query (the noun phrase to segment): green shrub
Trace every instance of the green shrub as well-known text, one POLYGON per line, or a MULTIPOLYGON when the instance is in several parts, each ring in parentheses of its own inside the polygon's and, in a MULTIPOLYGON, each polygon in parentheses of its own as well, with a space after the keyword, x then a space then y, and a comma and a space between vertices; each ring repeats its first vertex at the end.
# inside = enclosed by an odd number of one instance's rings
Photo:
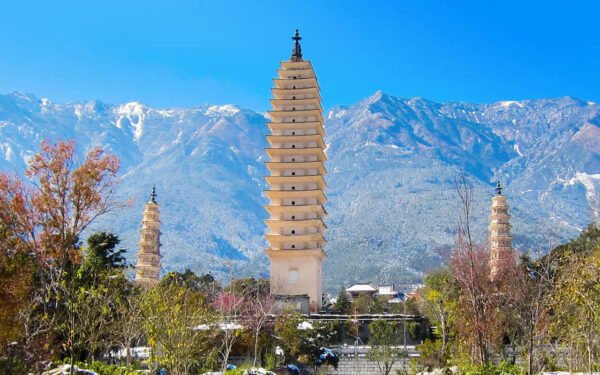
POLYGON ((460 374, 463 375, 523 375, 525 372, 518 366, 511 364, 507 362, 503 361, 498 364, 488 364, 481 366, 471 366, 461 369, 460 374))
POLYGON ((90 363, 76 363, 79 368, 92 370, 99 375, 140 375, 139 366, 135 364, 127 366, 125 365, 117 365, 109 364, 99 361, 95 361, 90 363))
POLYGON ((264 357, 265 365, 264 367, 269 370, 272 370, 278 366, 278 358, 275 354, 271 352, 267 352, 264 357))

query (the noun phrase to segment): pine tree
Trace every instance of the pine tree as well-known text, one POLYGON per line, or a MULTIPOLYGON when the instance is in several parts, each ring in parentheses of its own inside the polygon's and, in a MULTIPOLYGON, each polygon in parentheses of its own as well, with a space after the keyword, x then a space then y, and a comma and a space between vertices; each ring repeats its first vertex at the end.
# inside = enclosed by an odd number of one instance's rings
POLYGON ((336 303, 336 310, 341 313, 344 314, 348 314, 351 308, 351 304, 344 286, 342 284, 342 286, 339 292, 336 303))

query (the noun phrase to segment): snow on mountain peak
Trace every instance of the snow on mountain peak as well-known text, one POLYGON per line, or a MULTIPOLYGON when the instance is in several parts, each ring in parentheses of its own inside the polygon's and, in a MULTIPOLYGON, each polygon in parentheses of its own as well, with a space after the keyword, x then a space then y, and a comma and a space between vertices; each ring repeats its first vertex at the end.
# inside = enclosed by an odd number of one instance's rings
POLYGON ((501 101, 497 103, 499 106, 507 108, 514 105, 514 106, 518 106, 519 108, 523 108, 523 103, 518 101, 501 101))
POLYGON ((227 116, 232 116, 240 112, 239 108, 233 105, 229 104, 225 105, 209 105, 205 111, 205 115, 212 116, 216 115, 227 116))
POLYGON ((123 128, 123 124, 126 119, 133 129, 134 140, 137 142, 142 137, 143 131, 144 120, 146 116, 147 108, 142 104, 138 102, 130 102, 125 104, 118 106, 115 111, 119 117, 116 122, 116 126, 121 129, 123 128))

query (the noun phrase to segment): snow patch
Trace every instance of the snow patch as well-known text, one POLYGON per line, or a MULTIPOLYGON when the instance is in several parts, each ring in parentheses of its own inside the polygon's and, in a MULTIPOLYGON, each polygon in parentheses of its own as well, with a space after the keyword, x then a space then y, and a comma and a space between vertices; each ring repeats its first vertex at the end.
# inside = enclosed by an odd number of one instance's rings
POLYGON ((521 157, 523 157, 523 155, 520 150, 518 144, 515 144, 513 147, 514 151, 521 157))
POLYGON ((336 118, 337 119, 342 117, 346 114, 346 110, 337 110, 339 111, 330 110, 327 117, 328 119, 332 119, 336 118))
POLYGON ((233 105, 223 105, 219 106, 215 105, 212 105, 208 107, 204 113, 205 115, 214 116, 212 115, 232 116, 238 113, 239 113, 240 109, 233 105))
POLYGON ((8 161, 12 161, 13 151, 12 147, 7 143, 3 143, 5 144, 0 145, 0 150, 3 150, 5 155, 5 160, 8 161))
POLYGON ((172 117, 176 115, 177 114, 177 110, 172 109, 170 110, 156 110, 156 112, 160 115, 164 117, 172 117))
POLYGON ((79 119, 81 119, 82 115, 83 115, 82 108, 80 105, 76 105, 74 108, 74 112, 75 116, 79 119))
POLYGON ((584 172, 576 172, 574 177, 564 183, 564 186, 570 186, 575 184, 580 183, 585 187, 586 191, 586 197, 589 203, 593 204, 597 201, 596 196, 596 192, 594 182, 600 183, 600 174, 588 174, 584 172))
POLYGON ((304 322, 299 323, 297 329, 302 330, 314 329, 313 328, 313 326, 311 322, 307 321, 302 321, 304 322))
POLYGON ((215 325, 202 324, 197 326, 193 327, 193 329, 198 330, 205 331, 215 327, 221 330, 227 331, 230 330, 239 330, 245 328, 241 325, 233 322, 220 322, 215 325))
POLYGON ((179 130, 178 134, 176 139, 171 142, 172 145, 176 144, 180 144, 182 140, 183 136, 183 131, 181 130, 179 130))
POLYGON ((499 105, 506 108, 507 107, 511 107, 509 106, 515 105, 521 108, 523 108, 523 104, 517 101, 502 101, 498 102, 499 105))
POLYGON ((48 107, 52 105, 52 103, 49 99, 45 98, 42 98, 41 101, 41 106, 42 112, 44 112, 48 111, 48 107))
POLYGON ((117 106, 116 111, 119 117, 115 125, 119 128, 122 128, 122 122, 124 118, 128 119, 133 128, 133 132, 134 138, 136 142, 140 139, 143 133, 143 128, 145 116, 145 107, 141 103, 137 102, 131 102, 123 105, 117 106))

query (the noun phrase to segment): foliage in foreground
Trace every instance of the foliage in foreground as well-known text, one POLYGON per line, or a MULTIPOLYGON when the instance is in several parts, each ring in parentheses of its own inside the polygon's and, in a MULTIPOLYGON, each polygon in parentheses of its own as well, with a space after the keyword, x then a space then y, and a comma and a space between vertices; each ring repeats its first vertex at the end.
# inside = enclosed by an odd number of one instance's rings
MULTIPOLYGON (((422 314, 428 318, 432 326, 431 337, 418 347, 422 356, 417 360, 422 369, 445 368, 458 364, 463 370, 475 373, 494 373, 498 367, 492 365, 498 358, 513 361, 518 357, 523 359, 523 372, 529 374, 561 368, 571 371, 591 371, 600 364, 600 319, 597 313, 600 308, 600 230, 594 223, 584 230, 579 237, 548 252, 546 256, 534 260, 525 254, 518 259, 518 253, 504 254, 495 274, 491 272, 489 246, 475 243, 471 233, 473 192, 465 176, 459 176, 456 184, 460 205, 455 245, 446 268, 431 272, 424 278, 425 284, 418 292, 418 305, 422 314)), ((510 372, 505 362, 506 372, 510 372)))
POLYGON ((453 262, 450 268, 432 272, 425 277, 425 285, 419 292, 419 307, 433 326, 431 337, 418 347, 421 355, 418 361, 423 369, 444 368, 456 363, 474 373, 492 371, 492 357, 506 358, 505 350, 510 349, 523 359, 523 373, 532 374, 545 370, 593 371, 600 363, 600 320, 597 314, 600 308, 600 231, 594 224, 582 232, 579 238, 554 249, 544 257, 534 260, 525 255, 514 266, 505 268, 502 274, 493 280, 488 277, 477 280, 464 278, 469 275, 489 274, 485 262, 479 262, 476 251, 471 258, 468 252, 453 254, 464 258, 453 262), (476 309, 487 312, 486 320, 477 321, 476 309), (479 341, 475 333, 483 331, 487 341, 479 341), (469 300, 469 296, 479 297, 469 300))
POLYGON ((336 368, 339 360, 336 356, 332 356, 327 347, 334 343, 340 329, 343 323, 335 321, 329 321, 325 322, 315 321, 308 322, 303 320, 301 315, 297 313, 279 315, 275 323, 275 334, 278 339, 278 343, 282 348, 285 354, 284 363, 299 363, 311 367, 315 371, 322 366, 331 366, 336 368))
POLYGON ((382 375, 388 375, 396 362, 407 356, 404 349, 400 347, 400 337, 402 337, 399 331, 398 322, 378 320, 369 324, 371 335, 369 343, 373 348, 367 353, 367 358, 372 361, 376 362, 382 375))
POLYGON ((460 375, 523 375, 525 372, 518 366, 503 361, 498 364, 472 365, 467 365, 463 367, 460 371, 460 375))

